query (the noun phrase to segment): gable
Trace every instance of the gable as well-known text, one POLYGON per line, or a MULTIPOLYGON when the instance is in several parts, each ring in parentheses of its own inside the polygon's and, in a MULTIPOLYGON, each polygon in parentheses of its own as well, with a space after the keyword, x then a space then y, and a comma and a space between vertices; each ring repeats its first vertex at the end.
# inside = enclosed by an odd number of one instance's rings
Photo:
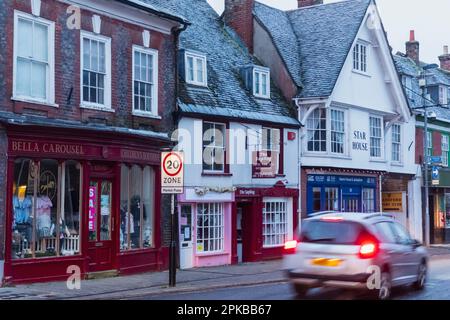
POLYGON ((332 95, 332 100, 342 103, 369 109, 383 114, 395 116, 399 114, 404 121, 408 121, 411 115, 406 97, 400 80, 398 76, 391 51, 384 31, 378 11, 375 5, 371 5, 368 9, 359 30, 347 55, 346 59, 335 86, 332 95), (354 70, 353 59, 353 50, 357 42, 367 46, 367 74, 354 70))

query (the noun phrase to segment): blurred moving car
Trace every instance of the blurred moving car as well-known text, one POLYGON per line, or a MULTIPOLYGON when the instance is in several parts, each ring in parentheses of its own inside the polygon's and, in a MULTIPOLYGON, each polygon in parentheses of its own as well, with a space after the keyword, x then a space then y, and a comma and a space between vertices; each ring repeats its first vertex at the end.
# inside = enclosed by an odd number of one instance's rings
POLYGON ((415 289, 420 290, 424 288, 427 276, 427 267, 428 257, 426 249, 417 240, 413 240, 405 228, 388 215, 380 213, 347 213, 323 212, 316 214, 302 222, 302 229, 298 240, 288 241, 285 246, 284 266, 298 295, 305 296, 310 288, 323 287, 335 287, 364 290, 378 299, 384 300, 390 298, 392 287, 411 284, 415 289))

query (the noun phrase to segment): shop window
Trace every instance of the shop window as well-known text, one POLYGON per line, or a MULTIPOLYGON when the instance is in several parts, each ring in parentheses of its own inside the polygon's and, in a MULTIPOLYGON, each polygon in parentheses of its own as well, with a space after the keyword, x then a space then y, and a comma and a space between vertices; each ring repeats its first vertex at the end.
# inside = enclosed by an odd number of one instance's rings
MULTIPOLYGON (((339 211, 339 188, 325 188, 326 204, 326 206, 325 210, 328 211, 339 211)), ((319 204, 320 202, 320 197, 319 199, 319 204)))
POLYGON ((375 212, 375 189, 369 188, 364 188, 363 191, 363 204, 362 202, 363 207, 363 209, 362 207, 364 213, 371 213, 375 212))
POLYGON ((226 136, 225 125, 217 123, 203 122, 203 170, 206 172, 224 172, 225 168, 225 144, 226 136))
POLYGON ((78 163, 71 161, 60 163, 55 160, 44 160, 37 162, 27 159, 20 159, 15 162, 14 171, 13 194, 12 259, 34 258, 58 256, 68 256, 80 253, 80 211, 80 200, 81 170, 78 163))
POLYGON ((308 139, 307 150, 313 152, 327 152, 326 144, 327 146, 327 124, 326 109, 322 108, 317 108, 319 109, 314 110, 307 120, 307 135, 308 139))
POLYGON ((206 203, 204 204, 198 204, 197 209, 197 250, 198 253, 205 253, 222 252, 224 249, 224 211, 223 204, 219 203, 206 203))
POLYGON ((150 248, 154 248, 154 213, 155 175, 154 171, 151 167, 147 166, 142 169, 140 166, 135 165, 130 168, 124 165, 121 167, 121 185, 120 212, 121 216, 120 239, 120 246, 122 251, 135 249, 150 248))
POLYGON ((265 201, 263 209, 263 247, 269 247, 280 246, 284 244, 287 240, 288 236, 288 217, 287 201, 265 201))

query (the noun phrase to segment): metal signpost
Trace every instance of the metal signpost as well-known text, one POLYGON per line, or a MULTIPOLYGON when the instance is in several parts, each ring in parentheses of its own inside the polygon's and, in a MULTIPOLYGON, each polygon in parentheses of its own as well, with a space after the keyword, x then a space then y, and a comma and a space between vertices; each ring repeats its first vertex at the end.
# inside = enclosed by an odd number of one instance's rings
POLYGON ((170 252, 169 281, 169 287, 176 287, 176 237, 178 230, 176 225, 175 208, 175 194, 182 194, 184 189, 184 162, 183 153, 171 151, 172 152, 162 152, 161 161, 161 182, 162 194, 171 194, 171 235, 170 252))

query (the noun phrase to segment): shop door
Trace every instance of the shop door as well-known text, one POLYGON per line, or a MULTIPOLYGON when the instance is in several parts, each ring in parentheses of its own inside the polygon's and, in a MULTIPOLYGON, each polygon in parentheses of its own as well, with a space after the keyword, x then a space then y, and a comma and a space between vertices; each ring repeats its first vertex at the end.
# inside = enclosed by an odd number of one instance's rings
POLYGON ((193 240, 192 234, 193 230, 192 221, 192 205, 182 205, 180 209, 180 269, 189 269, 194 267, 194 261, 193 240))
POLYGON ((237 247, 238 263, 242 263, 249 262, 252 254, 252 241, 256 241, 252 237, 252 228, 251 230, 252 222, 252 211, 253 207, 252 204, 246 203, 238 203, 237 207, 236 220, 236 243, 237 247))
POLYGON ((346 212, 359 212, 360 210, 360 198, 356 196, 344 196, 343 199, 343 211, 346 212))
POLYGON ((238 207, 237 210, 237 236, 237 250, 238 262, 240 265, 243 261, 243 249, 242 220, 243 214, 242 216, 243 209, 242 207, 238 207))
POLYGON ((114 218, 112 200, 113 183, 109 180, 103 179, 91 179, 89 189, 89 209, 88 216, 89 244, 88 248, 89 268, 89 272, 96 272, 110 270, 114 269, 114 250, 113 239, 115 239, 114 232, 114 218))

